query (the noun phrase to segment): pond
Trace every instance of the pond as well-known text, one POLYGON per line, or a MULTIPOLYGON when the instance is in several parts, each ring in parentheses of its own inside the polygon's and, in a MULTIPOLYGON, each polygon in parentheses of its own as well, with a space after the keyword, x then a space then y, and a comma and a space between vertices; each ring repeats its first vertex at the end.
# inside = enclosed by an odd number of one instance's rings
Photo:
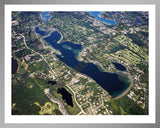
POLYGON ((121 71, 126 71, 125 65, 124 67, 122 64, 121 64, 113 62, 114 66, 115 64, 116 69, 120 70, 121 71))
POLYGON ((48 84, 55 85, 56 83, 56 81, 48 81, 48 84))
POLYGON ((64 101, 65 102, 72 107, 73 107, 72 95, 64 88, 58 88, 57 93, 60 93, 62 96, 62 98, 64 101))

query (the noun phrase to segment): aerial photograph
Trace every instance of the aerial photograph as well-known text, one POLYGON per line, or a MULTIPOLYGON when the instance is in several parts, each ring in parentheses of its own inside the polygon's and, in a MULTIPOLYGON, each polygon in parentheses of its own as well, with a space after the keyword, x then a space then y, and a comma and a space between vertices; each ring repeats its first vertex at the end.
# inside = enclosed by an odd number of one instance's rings
POLYGON ((12 11, 11 16, 11 27, 12 31, 11 36, 11 64, 12 68, 11 73, 11 114, 14 115, 83 115, 149 115, 149 11, 12 11))

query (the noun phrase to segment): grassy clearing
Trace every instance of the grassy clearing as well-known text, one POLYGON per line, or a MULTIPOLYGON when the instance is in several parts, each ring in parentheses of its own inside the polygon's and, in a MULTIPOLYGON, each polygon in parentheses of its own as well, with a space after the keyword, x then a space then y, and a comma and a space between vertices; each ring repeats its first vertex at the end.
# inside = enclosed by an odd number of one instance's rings
POLYGON ((42 106, 37 102, 33 103, 41 108, 41 112, 40 110, 39 113, 40 115, 51 114, 52 114, 52 111, 56 109, 55 108, 54 105, 50 102, 46 102, 44 106, 42 106))

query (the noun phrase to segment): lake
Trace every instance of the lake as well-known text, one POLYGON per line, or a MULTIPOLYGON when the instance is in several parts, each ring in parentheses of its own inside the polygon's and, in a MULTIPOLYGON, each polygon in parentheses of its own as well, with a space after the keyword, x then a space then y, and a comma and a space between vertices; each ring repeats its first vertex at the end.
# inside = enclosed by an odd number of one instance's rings
MULTIPOLYGON (((56 43, 60 40, 61 36, 59 32, 57 31, 53 31, 49 36, 44 38, 45 41, 51 46, 57 50, 61 52, 61 55, 56 54, 57 58, 63 62, 68 66, 73 69, 90 77, 96 81, 102 88, 109 92, 109 94, 113 97, 115 97, 121 94, 122 93, 129 87, 130 83, 131 82, 127 82, 124 80, 120 79, 120 77, 118 74, 114 73, 104 72, 99 69, 98 66, 92 63, 86 63, 78 60, 77 58, 78 54, 82 51, 83 48, 82 45, 73 43, 68 41, 61 43, 56 43), (82 65, 84 66, 79 66, 82 65)), ((41 32, 40 30, 39 32, 41 32)))
POLYGON ((100 11, 88 11, 89 14, 96 18, 100 21, 106 24, 115 25, 117 24, 116 21, 109 19, 102 19, 104 18, 100 17, 100 13, 101 14, 103 13, 100 11))
POLYGON ((41 18, 47 23, 52 17, 49 13, 51 12, 48 11, 44 11, 40 13, 41 18))

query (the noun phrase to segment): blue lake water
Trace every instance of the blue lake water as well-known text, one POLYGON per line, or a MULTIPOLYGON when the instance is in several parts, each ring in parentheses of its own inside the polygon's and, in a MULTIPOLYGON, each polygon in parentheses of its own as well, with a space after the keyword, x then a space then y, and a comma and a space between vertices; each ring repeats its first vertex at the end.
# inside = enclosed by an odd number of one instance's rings
MULTIPOLYGON (((54 48, 61 52, 61 55, 56 55, 57 57, 58 58, 68 66, 73 69, 77 70, 77 71, 82 73, 90 77, 96 81, 102 88, 109 92, 109 93, 112 97, 116 97, 117 96, 127 89, 129 87, 130 83, 123 81, 119 79, 119 75, 115 73, 111 73, 100 71, 100 70, 97 65, 96 65, 92 63, 86 63, 78 60, 77 57, 77 56, 81 50, 82 52, 83 47, 79 44, 75 44, 71 42, 67 41, 62 43, 57 43, 57 41, 59 41, 61 37, 60 33, 56 31, 55 31, 51 33, 50 36, 44 38, 45 41, 54 48)), ((40 32, 39 34, 42 32, 40 31, 38 32, 40 32)))
POLYGON ((48 22, 51 18, 52 17, 49 13, 51 12, 47 11, 43 11, 45 12, 41 12, 40 15, 42 19, 46 22, 48 22))
MULTIPOLYGON (((100 17, 100 13, 101 14, 103 13, 99 11, 88 11, 88 13, 102 22, 107 24, 116 25, 117 24, 114 20, 104 19, 100 17)), ((115 13, 110 13, 113 14, 115 13)))

